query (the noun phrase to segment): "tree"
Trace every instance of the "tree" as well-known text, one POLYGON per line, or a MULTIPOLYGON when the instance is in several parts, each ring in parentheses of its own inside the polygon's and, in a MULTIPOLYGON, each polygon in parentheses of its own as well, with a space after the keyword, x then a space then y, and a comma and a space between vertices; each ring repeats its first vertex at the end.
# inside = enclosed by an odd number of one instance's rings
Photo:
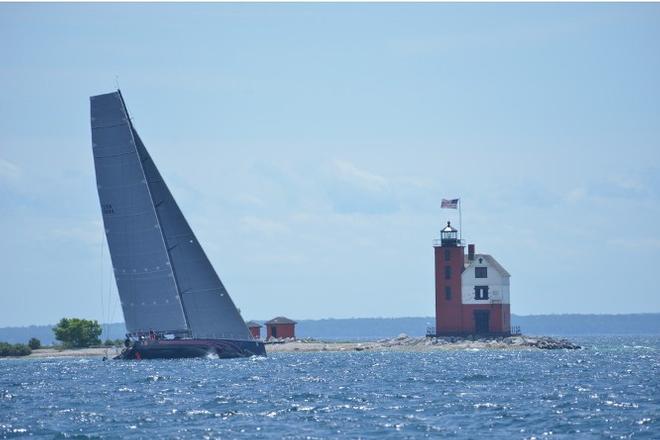
POLYGON ((39 339, 32 337, 28 342, 28 346, 33 350, 41 348, 41 343, 39 339))
POLYGON ((58 324, 53 329, 56 339, 62 342, 65 347, 70 348, 79 348, 88 347, 92 345, 100 345, 101 342, 99 338, 102 332, 101 327, 96 320, 88 320, 76 318, 62 318, 58 324))
POLYGON ((3 342, 0 342, 0 357, 13 356, 25 356, 31 354, 31 348, 24 344, 11 344, 3 342))

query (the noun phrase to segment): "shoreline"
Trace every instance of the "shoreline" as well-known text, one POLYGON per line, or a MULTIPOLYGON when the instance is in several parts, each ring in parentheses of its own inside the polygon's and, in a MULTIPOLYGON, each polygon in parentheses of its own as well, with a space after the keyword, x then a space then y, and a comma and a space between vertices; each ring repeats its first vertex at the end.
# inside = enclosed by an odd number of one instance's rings
POLYGON ((34 359, 65 358, 83 358, 104 357, 111 358, 120 353, 121 349, 117 347, 93 347, 89 348, 69 349, 48 348, 34 349, 31 354, 23 357, 17 357, 17 359, 23 358, 34 359))
MULTIPOLYGON (((394 338, 371 341, 344 341, 340 342, 309 339, 268 341, 266 345, 267 353, 353 352, 371 351, 376 352, 427 352, 465 350, 469 351, 478 350, 526 350, 549 349, 577 349, 582 348, 568 340, 542 336, 536 337, 521 335, 508 337, 482 338, 445 337, 441 338, 413 337, 403 334, 394 338)), ((122 352, 120 347, 95 347, 93 348, 69 349, 45 348, 33 350, 30 355, 18 357, 7 357, 7 359, 44 359, 67 358, 112 358, 122 352)))

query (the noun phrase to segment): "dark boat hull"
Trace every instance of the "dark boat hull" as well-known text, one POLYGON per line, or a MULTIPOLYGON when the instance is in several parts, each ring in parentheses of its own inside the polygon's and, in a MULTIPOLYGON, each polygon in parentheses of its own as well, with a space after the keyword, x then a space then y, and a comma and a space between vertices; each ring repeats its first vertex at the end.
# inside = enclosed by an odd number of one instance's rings
POLYGON ((265 356, 266 352, 263 342, 259 341, 216 339, 180 339, 178 340, 150 340, 140 341, 125 349, 115 359, 164 359, 209 357, 228 358, 234 358, 256 356, 265 356))

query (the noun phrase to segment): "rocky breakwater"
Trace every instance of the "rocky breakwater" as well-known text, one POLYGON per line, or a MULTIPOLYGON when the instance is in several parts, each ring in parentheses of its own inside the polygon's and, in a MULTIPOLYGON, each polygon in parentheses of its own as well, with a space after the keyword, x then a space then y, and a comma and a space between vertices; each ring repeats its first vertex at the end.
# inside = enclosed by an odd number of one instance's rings
POLYGON ((436 338, 414 337, 402 334, 394 338, 367 342, 346 342, 320 341, 311 339, 280 341, 274 344, 270 342, 267 346, 267 352, 306 352, 329 351, 404 351, 425 352, 446 350, 517 349, 577 349, 581 347, 565 339, 557 339, 549 337, 514 336, 508 337, 440 337, 436 338))
POLYGON ((436 347, 442 349, 504 349, 527 348, 550 349, 579 349, 581 347, 565 339, 556 339, 551 337, 543 336, 534 337, 521 335, 506 337, 480 337, 478 336, 456 337, 417 338, 402 334, 393 339, 377 341, 384 347, 404 347, 408 346, 415 347, 422 345, 425 347, 436 347))
POLYGON ((515 336, 513 337, 503 338, 504 342, 515 346, 517 345, 542 349, 581 349, 581 346, 577 345, 566 339, 557 339, 550 337, 543 337, 515 336))

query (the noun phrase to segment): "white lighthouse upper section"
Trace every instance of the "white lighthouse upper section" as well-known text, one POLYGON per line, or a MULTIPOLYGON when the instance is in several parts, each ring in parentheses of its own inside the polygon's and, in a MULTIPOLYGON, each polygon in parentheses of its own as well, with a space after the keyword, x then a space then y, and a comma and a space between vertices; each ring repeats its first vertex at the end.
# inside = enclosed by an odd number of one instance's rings
POLYGON ((467 265, 461 276, 462 286, 462 304, 510 304, 510 295, 509 291, 510 279, 510 275, 491 255, 483 254, 475 254, 472 261, 466 261, 467 265))

